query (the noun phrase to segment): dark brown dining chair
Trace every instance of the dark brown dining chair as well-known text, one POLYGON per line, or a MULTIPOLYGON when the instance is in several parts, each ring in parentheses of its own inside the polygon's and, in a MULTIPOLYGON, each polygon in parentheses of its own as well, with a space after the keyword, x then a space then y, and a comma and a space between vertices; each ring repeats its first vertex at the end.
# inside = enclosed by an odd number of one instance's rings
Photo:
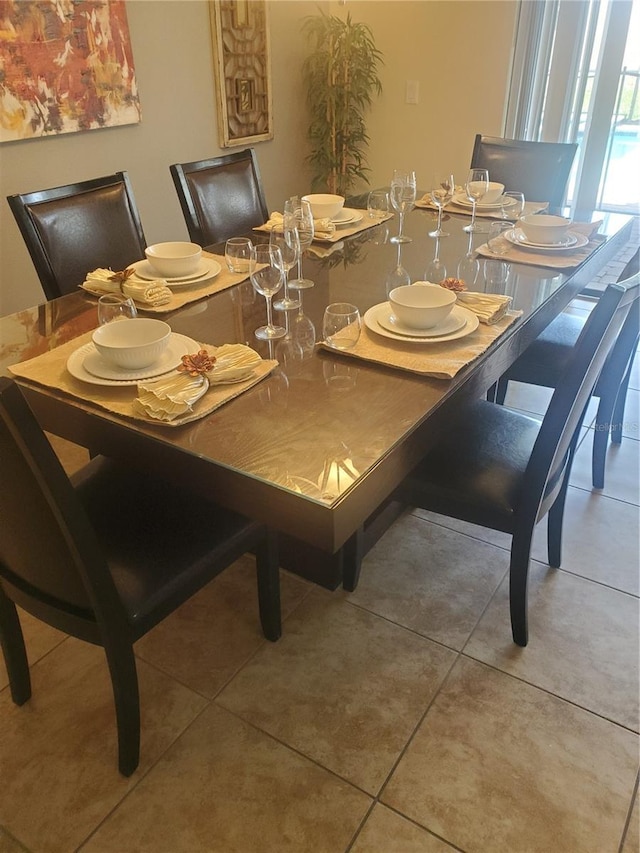
MULTIPOLYGON (((510 561, 510 609, 513 641, 521 647, 528 643, 527 590, 531 543, 536 523, 548 514, 548 557, 550 567, 560 567, 563 514, 571 466, 586 406, 603 364, 630 310, 637 310, 640 293, 640 274, 625 282, 610 285, 591 313, 573 349, 542 422, 488 400, 477 400, 459 412, 457 420, 402 483, 395 497, 403 503, 507 533, 512 537, 510 561)), ((359 567, 357 561, 348 561, 344 582, 346 589, 355 589, 359 567)))
POLYGON ((255 550, 260 618, 265 636, 274 642, 281 634, 277 549, 275 539, 263 526, 180 489, 158 477, 152 477, 103 457, 97 457, 69 480, 15 382, 0 377, 0 515, 0 638, 14 703, 21 705, 31 697, 30 673, 16 605, 58 630, 104 648, 110 673, 116 713, 120 772, 128 777, 138 766, 140 743, 140 706, 133 644, 248 550, 255 550))
MULTIPOLYGON (((595 489, 604 489, 606 459, 609 437, 614 444, 621 444, 627 392, 634 359, 640 338, 640 310, 636 304, 629 314, 606 360, 593 391, 593 396, 600 398, 594 424, 594 432, 592 456, 592 481, 595 489)), ((551 388, 555 388, 564 370, 585 323, 584 318, 563 312, 532 343, 503 375, 495 387, 495 401, 503 405, 507 393, 509 380, 551 388)), ((626 265, 619 278, 621 283, 639 271, 640 248, 626 265)))
POLYGON ((488 168, 490 179, 504 184, 507 191, 522 191, 528 201, 549 201, 549 212, 560 212, 564 203, 568 180, 577 149, 577 143, 557 143, 517 140, 476 134, 471 160, 471 168, 488 168))
POLYGON ((100 267, 121 270, 144 257, 146 242, 130 182, 126 172, 118 172, 112 175, 45 190, 8 196, 8 201, 28 250, 43 288, 46 298, 50 300, 75 290, 85 279, 87 272, 100 267))
POLYGON ((212 245, 246 232, 266 222, 269 216, 257 159, 254 149, 249 148, 242 151, 206 160, 171 165, 170 169, 191 241, 202 246, 212 245))

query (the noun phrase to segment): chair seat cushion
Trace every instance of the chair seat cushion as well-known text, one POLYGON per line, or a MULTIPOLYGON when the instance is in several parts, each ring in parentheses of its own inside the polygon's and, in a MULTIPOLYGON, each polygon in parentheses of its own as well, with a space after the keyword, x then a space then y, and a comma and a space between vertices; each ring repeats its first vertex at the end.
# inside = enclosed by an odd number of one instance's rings
POLYGON ((505 373, 502 378, 511 381, 517 381, 552 388, 556 387, 557 382, 564 369, 584 325, 584 320, 578 316, 562 313, 548 326, 543 331, 505 373))
POLYGON ((401 495, 408 503, 471 522, 507 532, 513 531, 515 509, 521 490, 522 481, 540 426, 539 421, 494 403, 479 400, 468 408, 456 427, 445 436, 410 474, 403 485, 401 495))
POLYGON ((262 529, 260 525, 194 494, 186 494, 169 482, 138 473, 104 457, 96 457, 72 479, 77 493, 91 520, 131 623, 140 634, 149 630, 149 614, 153 613, 153 625, 176 607, 176 595, 185 600, 234 559, 258 541, 262 529))

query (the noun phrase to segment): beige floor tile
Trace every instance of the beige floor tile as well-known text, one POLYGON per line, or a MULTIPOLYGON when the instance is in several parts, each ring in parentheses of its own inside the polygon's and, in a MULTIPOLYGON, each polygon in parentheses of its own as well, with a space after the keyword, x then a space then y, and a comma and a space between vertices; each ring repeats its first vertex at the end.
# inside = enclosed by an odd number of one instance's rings
POLYGON ((378 803, 372 811, 352 848, 349 853, 450 853, 455 849, 395 812, 378 803))
MULTIPOLYGON (((601 494, 631 503, 637 506, 640 504, 640 441, 625 437, 620 445, 609 445, 606 458, 604 488, 601 494)), ((592 490, 592 460, 593 430, 588 430, 588 434, 578 449, 573 464, 570 481, 572 485, 588 490, 592 490)))
POLYGON ((392 526, 364 559, 359 584, 354 593, 349 594, 349 601, 438 642, 458 650, 462 648, 508 568, 509 555, 505 551, 424 520, 407 513, 392 526))
MULTIPOLYGON (((65 639, 66 635, 49 626, 19 608, 18 609, 20 621, 22 628, 28 660, 31 666, 65 639)), ((0 690, 8 685, 8 677, 2 654, 0 652, 0 690)))
POLYGON ((371 802, 366 795, 220 708, 212 705, 177 742, 82 849, 83 853, 214 853, 341 853, 348 845, 371 802))
POLYGON ((633 808, 622 851, 622 853, 637 853, 640 849, 640 791, 636 790, 633 808))
POLYGON ((560 570, 553 570, 534 562, 530 572, 529 595, 529 645, 525 648, 517 647, 511 640, 508 607, 508 581, 503 582, 465 648, 466 654, 514 675, 605 717, 637 731, 638 723, 638 599, 560 570))
POLYGON ((375 793, 383 782, 453 661, 454 653, 325 592, 315 590, 287 621, 285 633, 278 644, 263 647, 222 692, 216 701, 368 792, 375 793))
MULTIPOLYGON (((202 695, 212 698, 229 679, 255 652, 265 641, 259 620, 255 566, 255 559, 247 554, 220 575, 137 643, 136 654, 202 695)), ((309 584, 281 571, 281 595, 283 620, 311 589, 309 584)))
POLYGON ((637 736, 529 685, 462 657, 439 693, 380 799, 467 853, 578 853, 617 851, 636 774, 637 736))
POLYGON ((0 828, 0 853, 28 853, 24 847, 13 839, 1 826, 0 828))
POLYGON ((28 848, 39 853, 59 853, 74 850, 112 809, 206 705, 205 700, 165 677, 144 663, 138 664, 142 715, 140 768, 128 781, 117 771, 117 744, 111 685, 102 649, 68 638, 32 669, 33 698, 20 708, 13 705, 6 690, 0 697, 0 765, 3 779, 12 783, 0 785, 0 822, 28 848))
MULTIPOLYGON (((640 392, 634 389, 629 388, 627 392, 622 429, 623 441, 625 436, 635 440, 640 439, 640 392)), ((600 398, 592 397, 585 416, 585 423, 592 425, 596 415, 600 398)))
POLYGON ((517 382, 509 382, 507 393, 505 400, 505 405, 515 409, 541 416, 545 413, 553 393, 553 389, 517 382))
MULTIPOLYGON (((567 498, 563 528, 563 550, 562 569, 599 582, 637 596, 640 592, 640 510, 636 506, 607 497, 599 493, 570 487, 567 498)), ((531 555, 541 562, 547 563, 547 523, 545 519, 537 526, 531 555)))
POLYGON ((511 536, 505 533, 476 525, 457 519, 439 514, 419 508, 412 508, 411 511, 414 516, 431 521, 441 527, 445 527, 463 534, 470 537, 504 549, 509 553, 511 546, 511 536))

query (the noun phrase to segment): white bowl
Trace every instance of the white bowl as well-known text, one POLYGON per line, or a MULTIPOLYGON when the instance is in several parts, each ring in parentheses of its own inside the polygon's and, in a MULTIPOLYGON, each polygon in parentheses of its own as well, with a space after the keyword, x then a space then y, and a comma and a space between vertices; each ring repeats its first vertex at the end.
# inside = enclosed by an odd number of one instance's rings
POLYGON ((417 329, 429 329, 439 324, 448 316, 456 302, 456 294, 450 290, 439 286, 426 283, 417 283, 396 288, 389 293, 389 301, 393 313, 400 322, 407 326, 417 329))
POLYGON ((302 197, 302 201, 308 201, 310 205, 315 220, 328 218, 328 220, 338 215, 344 206, 345 198, 341 196, 332 194, 310 194, 302 197))
POLYGON ((140 369, 150 366, 158 360, 168 345, 171 333, 171 327, 163 321, 150 318, 132 318, 113 321, 97 328, 92 335, 93 342, 100 355, 108 362, 126 369, 140 369))
POLYGON ((560 243, 565 236, 571 224, 571 220, 561 216, 545 214, 530 214, 521 218, 518 223, 528 240, 533 243, 546 244, 560 243))
POLYGON ((496 203, 503 193, 505 188, 505 185, 501 183, 490 181, 488 190, 480 199, 478 203, 481 205, 496 203))
POLYGON ((146 248, 145 255, 152 268, 162 277, 178 277, 191 275, 196 272, 201 261, 202 251, 201 247, 193 242, 165 242, 152 245, 146 248))

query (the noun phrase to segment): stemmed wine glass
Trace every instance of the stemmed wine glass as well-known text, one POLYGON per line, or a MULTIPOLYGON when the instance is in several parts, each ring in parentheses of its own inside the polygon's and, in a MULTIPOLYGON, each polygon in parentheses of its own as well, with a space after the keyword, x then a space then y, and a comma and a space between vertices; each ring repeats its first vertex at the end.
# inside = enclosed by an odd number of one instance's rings
POLYGON ((437 238, 449 236, 449 233, 442 229, 442 215, 444 206, 453 198, 455 187, 454 178, 452 174, 436 174, 433 178, 430 194, 431 201, 438 208, 438 217, 437 226, 434 231, 429 232, 429 236, 437 238))
POLYGON ((267 325, 256 329, 254 335, 261 340, 270 340, 282 337, 286 334, 286 328, 273 325, 271 300, 273 295, 279 291, 283 282, 283 265, 280 247, 269 244, 258 244, 252 248, 250 258, 250 276, 253 287, 259 294, 265 297, 267 309, 267 325))
POLYGON ((390 196, 391 204, 398 213, 399 217, 399 229, 398 234, 390 238, 390 242, 399 243, 411 242, 412 238, 405 236, 403 232, 404 217, 406 212, 412 209, 416 199, 416 176, 414 171, 405 172, 397 170, 394 170, 390 191, 390 196))
POLYGON ((489 174, 487 169, 470 169, 465 185, 465 193, 467 198, 472 204, 472 219, 469 225, 465 226, 463 230, 469 233, 481 230, 475 223, 477 201, 486 194, 489 188, 489 174))
POLYGON ((285 202, 284 215, 285 225, 294 225, 297 229, 300 248, 297 259, 297 278, 289 281, 289 287, 298 291, 314 287, 314 282, 302 276, 302 253, 311 246, 314 236, 314 223, 313 214, 309 202, 294 196, 285 202))
POLYGON ((270 244, 280 249, 280 260, 284 286, 283 298, 274 303, 274 309, 281 311, 293 310, 301 305, 299 299, 292 299, 289 294, 288 287, 288 274, 297 261, 300 251, 300 246, 297 228, 289 222, 283 221, 282 226, 276 226, 270 230, 270 244))

